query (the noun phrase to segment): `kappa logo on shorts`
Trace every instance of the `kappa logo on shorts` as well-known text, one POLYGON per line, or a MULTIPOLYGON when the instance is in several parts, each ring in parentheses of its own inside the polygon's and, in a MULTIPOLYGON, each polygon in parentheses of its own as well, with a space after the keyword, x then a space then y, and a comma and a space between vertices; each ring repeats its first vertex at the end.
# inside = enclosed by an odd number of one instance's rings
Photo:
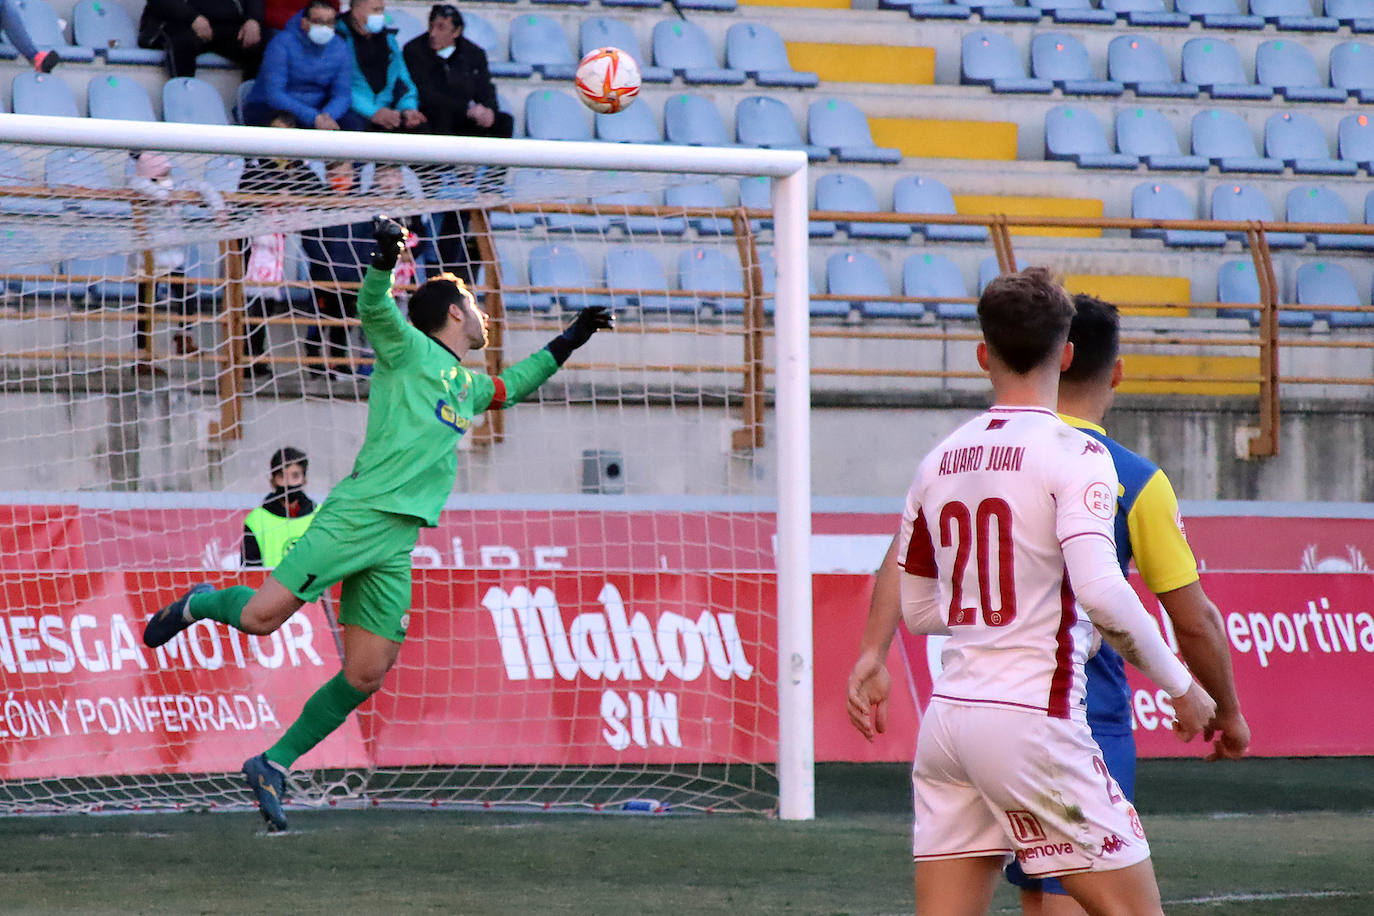
POLYGON ((1133 832, 1139 839, 1146 840, 1146 835, 1137 813, 1134 807, 1129 807, 1127 812, 1133 832))
POLYGON ((404 631, 408 630, 410 619, 410 615, 407 613, 401 616, 399 625, 401 630, 404 631))
POLYGON ((1027 810, 1018 809, 1005 812, 1011 827, 1013 837, 1017 842, 1025 844, 1045 841, 1047 837, 1037 817, 1027 810))
POLYGON ((1119 852, 1125 848, 1126 844, 1118 835, 1114 834, 1105 837, 1102 843, 1102 850, 1101 855, 1105 857, 1119 852))

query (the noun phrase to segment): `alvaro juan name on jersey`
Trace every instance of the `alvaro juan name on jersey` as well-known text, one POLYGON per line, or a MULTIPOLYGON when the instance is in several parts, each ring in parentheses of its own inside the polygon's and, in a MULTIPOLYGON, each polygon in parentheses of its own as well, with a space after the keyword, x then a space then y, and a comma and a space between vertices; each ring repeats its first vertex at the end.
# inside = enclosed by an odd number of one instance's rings
POLYGON ((1080 536, 1112 539, 1118 479, 1105 446, 1066 424, 1050 409, 996 406, 958 428, 922 460, 908 495, 899 540, 899 557, 907 574, 938 579, 940 607, 951 634, 942 651, 943 670, 934 685, 934 696, 953 702, 992 704, 1037 711, 1059 718, 1084 718, 1084 665, 1092 638, 1092 623, 1077 609, 1065 568, 1061 545, 1080 536))
POLYGON ((330 498, 362 502, 378 510, 418 517, 426 526, 434 526, 454 484, 457 468, 456 447, 476 415, 486 410, 511 406, 521 401, 558 370, 554 357, 545 348, 509 367, 496 378, 466 369, 451 350, 410 324, 400 312, 391 294, 391 272, 368 268, 358 296, 358 310, 364 332, 376 355, 368 399, 368 419, 365 438, 351 474, 332 489, 330 498))

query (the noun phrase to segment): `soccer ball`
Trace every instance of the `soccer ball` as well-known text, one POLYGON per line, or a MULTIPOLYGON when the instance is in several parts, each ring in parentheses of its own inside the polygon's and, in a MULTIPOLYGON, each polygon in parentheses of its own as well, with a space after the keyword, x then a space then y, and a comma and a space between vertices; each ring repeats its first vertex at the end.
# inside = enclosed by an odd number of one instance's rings
POLYGON ((633 102, 640 90, 641 78, 637 64, 628 53, 612 46, 593 50, 581 59, 577 67, 575 81, 580 98, 591 109, 600 113, 615 113, 621 111, 633 102))

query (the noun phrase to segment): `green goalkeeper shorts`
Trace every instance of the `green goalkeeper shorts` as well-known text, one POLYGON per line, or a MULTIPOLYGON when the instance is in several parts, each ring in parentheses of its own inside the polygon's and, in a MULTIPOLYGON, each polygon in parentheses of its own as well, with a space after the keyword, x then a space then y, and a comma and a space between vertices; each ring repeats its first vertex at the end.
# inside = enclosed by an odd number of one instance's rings
POLYGON ((315 602, 333 583, 342 582, 339 623, 357 626, 395 642, 404 641, 412 597, 411 552, 416 543, 421 520, 415 517, 380 511, 352 501, 328 499, 304 533, 272 573, 273 577, 304 602, 315 602))

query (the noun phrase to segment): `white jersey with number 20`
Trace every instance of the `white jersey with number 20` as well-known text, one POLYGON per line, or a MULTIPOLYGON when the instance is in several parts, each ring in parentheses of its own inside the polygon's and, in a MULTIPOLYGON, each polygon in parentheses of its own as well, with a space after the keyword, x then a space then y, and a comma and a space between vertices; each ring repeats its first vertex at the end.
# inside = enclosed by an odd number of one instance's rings
POLYGON ((1063 544, 1080 537, 1114 538, 1113 527, 1118 481, 1113 463, 1102 444, 1061 421, 1051 410, 1023 407, 994 407, 957 429, 922 460, 908 495, 898 546, 900 563, 908 575, 939 579, 939 612, 951 635, 942 651, 943 671, 934 685, 934 696, 952 702, 1039 711, 1056 718, 1084 718, 1084 666, 1092 639, 1093 624, 1077 610, 1064 563, 1063 544))

